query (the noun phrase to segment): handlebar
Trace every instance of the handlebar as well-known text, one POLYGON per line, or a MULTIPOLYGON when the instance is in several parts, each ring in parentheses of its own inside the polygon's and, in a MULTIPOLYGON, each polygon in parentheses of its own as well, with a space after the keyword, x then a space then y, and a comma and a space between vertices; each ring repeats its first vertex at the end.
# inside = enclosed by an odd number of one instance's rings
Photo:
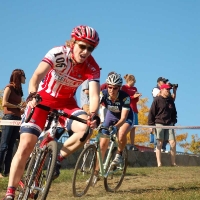
MULTIPOLYGON (((30 112, 25 120, 25 123, 28 123, 30 120, 34 112, 35 108, 36 107, 32 108, 30 112)), ((42 99, 38 93, 34 98, 36 99, 36 103, 39 103, 42 99)), ((45 106, 46 108, 42 108, 45 110, 46 110, 47 107, 45 106)), ((39 104, 36 106, 39 107, 39 104)), ((41 105, 40 104, 40 106, 41 106, 41 105)))
POLYGON ((106 127, 102 126, 102 124, 97 128, 98 130, 99 131, 106 130, 110 132, 112 131, 113 126, 106 127))
POLYGON ((108 137, 110 137, 110 139, 114 141, 115 139, 116 133, 113 133, 113 126, 112 125, 108 127, 104 127, 101 125, 99 125, 99 127, 97 129, 100 133, 108 137), (109 134, 101 132, 103 131, 101 130, 105 130, 109 132, 109 134))
MULTIPOLYGON (((50 112, 54 115, 67 117, 67 118, 78 121, 85 124, 88 124, 88 121, 86 120, 73 115, 70 115, 61 110, 54 110, 50 111, 51 109, 50 107, 42 105, 43 104, 40 104, 36 105, 36 108, 37 107, 50 112)), ((81 140, 79 141, 84 142, 88 136, 90 132, 90 128, 88 125, 87 128, 82 138, 79 139, 81 140)), ((34 108, 33 107, 25 120, 25 123, 28 123, 30 120, 35 110, 35 106, 34 108)), ((38 95, 36 95, 36 102, 40 102, 41 101, 41 97, 38 95)))

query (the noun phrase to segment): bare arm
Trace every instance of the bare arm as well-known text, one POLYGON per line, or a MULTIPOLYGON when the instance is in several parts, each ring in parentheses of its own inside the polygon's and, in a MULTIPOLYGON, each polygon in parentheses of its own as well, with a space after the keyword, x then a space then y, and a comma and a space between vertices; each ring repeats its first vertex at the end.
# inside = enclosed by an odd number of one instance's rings
POLYGON ((20 105, 15 105, 8 102, 9 97, 11 93, 11 91, 9 87, 6 87, 4 91, 4 93, 2 101, 2 107, 15 108, 21 108, 20 105))
POLYGON ((137 98, 141 96, 143 95, 140 93, 136 93, 132 96, 135 98, 137 98))
POLYGON ((45 62, 41 62, 38 66, 33 75, 31 79, 30 78, 29 86, 29 90, 28 88, 29 93, 37 92, 39 85, 39 84, 45 76, 50 69, 51 68, 49 64, 45 62))
POLYGON ((90 113, 93 112, 98 113, 100 99, 99 95, 100 91, 100 87, 99 82, 94 81, 90 81, 89 84, 89 89, 90 105, 90 113))
POLYGON ((173 94, 171 96, 175 102, 176 96, 176 92, 177 88, 173 88, 173 94))

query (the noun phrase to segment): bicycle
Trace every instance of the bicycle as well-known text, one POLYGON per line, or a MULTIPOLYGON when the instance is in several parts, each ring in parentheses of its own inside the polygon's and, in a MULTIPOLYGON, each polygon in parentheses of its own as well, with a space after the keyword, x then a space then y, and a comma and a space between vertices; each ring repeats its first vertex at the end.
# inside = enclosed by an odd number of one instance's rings
POLYGON ((84 148, 79 157, 76 164, 72 181, 72 189, 74 197, 80 197, 86 194, 90 186, 93 179, 95 168, 96 160, 98 155, 100 171, 99 172, 99 176, 104 178, 104 186, 107 192, 115 192, 121 185, 123 181, 126 171, 128 159, 128 155, 126 146, 122 154, 123 162, 118 166, 112 166, 111 164, 116 154, 118 144, 117 143, 117 139, 116 134, 112 135, 106 135, 101 132, 103 129, 107 130, 111 132, 112 127, 108 128, 103 127, 101 125, 97 128, 98 134, 97 132, 96 140, 93 144, 89 144, 88 146, 84 148), (108 152, 104 162, 103 162, 101 153, 100 148, 100 137, 108 138, 111 140, 108 152))
MULTIPOLYGON (((49 107, 40 104, 36 105, 42 109, 45 109, 49 111, 49 113, 47 121, 47 125, 45 129, 45 135, 43 140, 38 142, 35 147, 30 157, 27 165, 27 169, 22 179, 19 183, 17 190, 18 191, 17 198, 19 200, 27 200, 28 198, 35 199, 45 200, 48 194, 51 184, 58 153, 57 146, 57 142, 54 140, 56 136, 56 129, 58 125, 58 121, 60 116, 68 117, 70 119, 76 120, 83 123, 87 124, 87 120, 71 115, 69 115, 61 110, 54 110, 56 109, 50 110, 49 107)), ((82 143, 87 137, 89 133, 89 126, 88 126, 84 135, 84 136, 80 139, 82 143)), ((30 111, 30 114, 24 122, 28 122, 33 114, 34 108, 30 111)))

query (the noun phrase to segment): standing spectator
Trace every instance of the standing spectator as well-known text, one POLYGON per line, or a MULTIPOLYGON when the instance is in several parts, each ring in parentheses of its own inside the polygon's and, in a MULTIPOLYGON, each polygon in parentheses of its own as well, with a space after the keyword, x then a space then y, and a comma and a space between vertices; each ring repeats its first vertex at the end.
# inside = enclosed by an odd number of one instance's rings
MULTIPOLYGON (((9 84, 5 86, 2 102, 2 104, 4 115, 2 119, 5 120, 20 120, 21 118, 21 110, 22 112, 23 108, 21 105, 23 93, 21 84, 24 84, 26 79, 24 71, 20 69, 15 69, 12 73, 11 75, 9 84)), ((10 167, 12 158, 13 150, 14 145, 19 135, 19 131, 20 127, 18 126, 2 126, 2 134, 0 146, 0 177, 7 176, 9 176, 8 175, 10 171, 10 167)))
POLYGON ((85 80, 82 84, 81 86, 83 87, 81 87, 80 100, 81 107, 88 115, 89 113, 89 80, 85 80))
MULTIPOLYGON (((89 111, 89 80, 85 80, 82 84, 81 87, 82 85, 81 89, 80 98, 81 109, 83 109, 87 114, 91 113, 89 111)), ((89 143, 90 145, 90 140, 89 138, 85 144, 86 147, 89 143)))
MULTIPOLYGON (((155 98, 155 97, 160 95, 160 88, 163 84, 167 84, 171 86, 173 86, 170 82, 169 84, 169 80, 163 77, 160 77, 157 79, 157 83, 156 87, 153 88, 152 93, 153 98, 155 98)), ((173 89, 173 93, 171 94, 170 92, 170 95, 175 102, 176 97, 176 93, 178 85, 177 87, 172 87, 173 89)))
MULTIPOLYGON (((169 84, 170 86, 169 80, 163 77, 159 77, 157 80, 157 86, 153 88, 152 93, 154 99, 155 97, 160 95, 160 87, 164 84, 169 84)), ((177 87, 173 87, 173 94, 170 93, 170 95, 175 102, 176 94, 177 87)), ((162 152, 166 152, 166 146, 168 142, 169 141, 163 141, 163 145, 161 150, 162 152)), ((154 139, 155 137, 154 144, 155 150, 156 152, 157 141, 155 136, 154 139)), ((152 132, 155 132, 155 130, 152 130, 152 132)))
MULTIPOLYGON (((160 86, 160 95, 154 99, 154 100, 151 106, 148 117, 148 125, 165 126, 170 125, 174 125, 177 121, 177 114, 175 105, 173 100, 170 95, 170 91, 171 87, 168 84, 164 84, 160 86)), ((177 166, 175 161, 176 151, 176 145, 175 134, 173 129, 168 129, 156 128, 156 136, 157 142, 156 151, 157 163, 158 167, 162 166, 161 159, 161 149, 163 142, 164 141, 168 140, 171 148, 171 165, 173 166, 177 166)))
MULTIPOLYGON (((131 103, 130 101, 130 106, 134 112, 134 125, 138 125, 138 115, 137 102, 139 101, 139 97, 143 95, 140 93, 138 93, 137 88, 134 86, 136 82, 134 75, 128 74, 127 73, 124 77, 126 83, 127 84, 122 86, 122 90, 126 92, 130 97, 131 103)), ((129 149, 130 150, 138 151, 138 148, 134 146, 135 138, 135 127, 133 127, 130 132, 130 135, 131 145, 129 149)))
POLYGON ((154 98, 159 95, 160 91, 160 86, 167 83, 168 81, 169 80, 163 77, 159 77, 157 80, 157 85, 153 88, 152 93, 152 95, 154 98))
MULTIPOLYGON (((152 93, 153 98, 154 98, 160 95, 160 86, 167 83, 168 79, 167 79, 163 77, 159 77, 157 80, 157 83, 156 87, 153 88, 152 93)), ((155 131, 157 130, 153 129, 152 128, 152 132, 153 132, 155 137, 154 138, 154 151, 156 151, 157 142, 156 137, 155 131)), ((161 151, 163 152, 167 151, 166 150, 167 141, 163 141, 163 143, 161 151)))

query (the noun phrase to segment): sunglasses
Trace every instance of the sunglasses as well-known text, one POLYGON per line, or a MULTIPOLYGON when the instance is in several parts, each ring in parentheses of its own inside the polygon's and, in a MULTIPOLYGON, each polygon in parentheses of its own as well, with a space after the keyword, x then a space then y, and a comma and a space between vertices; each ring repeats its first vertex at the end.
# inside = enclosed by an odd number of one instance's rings
POLYGON ((108 89, 112 90, 116 90, 120 87, 114 87, 108 86, 108 89))
POLYGON ((23 74, 24 75, 20 75, 23 76, 25 78, 27 77, 23 74))
POLYGON ((92 46, 86 46, 85 44, 81 44, 76 42, 81 50, 83 50, 87 49, 88 52, 92 52, 94 49, 94 47, 92 46))

